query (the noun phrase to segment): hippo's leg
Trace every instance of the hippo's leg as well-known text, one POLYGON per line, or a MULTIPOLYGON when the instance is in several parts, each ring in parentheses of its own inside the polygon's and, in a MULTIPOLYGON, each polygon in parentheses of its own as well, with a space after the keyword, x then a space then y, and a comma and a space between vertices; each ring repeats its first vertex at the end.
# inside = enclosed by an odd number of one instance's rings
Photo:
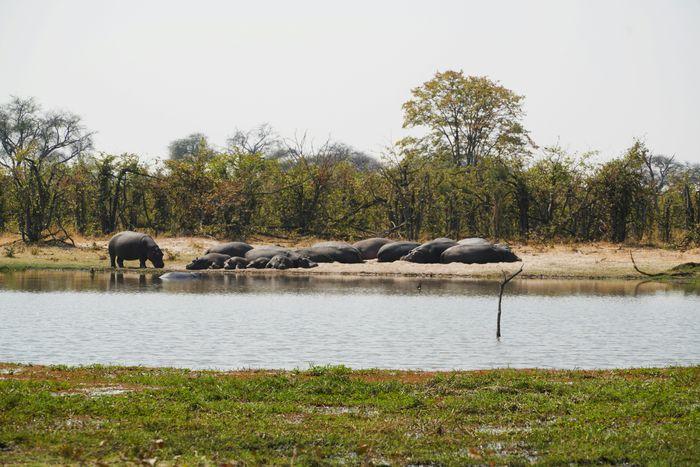
POLYGON ((146 263, 146 259, 147 258, 143 257, 139 259, 140 262, 139 267, 142 268, 147 268, 146 263))
POLYGON ((110 255, 110 262, 111 268, 116 268, 116 266, 115 259, 116 259, 115 255, 111 254, 110 255))
POLYGON ((120 268, 124 268, 123 259, 124 258, 117 257, 117 264, 119 267, 120 268))

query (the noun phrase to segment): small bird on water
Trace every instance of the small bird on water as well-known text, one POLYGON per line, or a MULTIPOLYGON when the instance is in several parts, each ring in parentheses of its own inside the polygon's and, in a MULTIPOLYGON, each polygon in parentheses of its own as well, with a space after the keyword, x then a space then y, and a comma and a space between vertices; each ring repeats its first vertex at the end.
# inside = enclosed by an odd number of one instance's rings
POLYGON ((420 281, 417 286, 417 289, 420 293, 422 289, 422 284, 420 281))

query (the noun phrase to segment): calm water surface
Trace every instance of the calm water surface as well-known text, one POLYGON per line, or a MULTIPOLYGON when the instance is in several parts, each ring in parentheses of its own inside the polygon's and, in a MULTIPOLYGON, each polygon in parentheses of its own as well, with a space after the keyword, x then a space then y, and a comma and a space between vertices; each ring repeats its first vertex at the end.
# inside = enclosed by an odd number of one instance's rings
POLYGON ((700 289, 663 284, 614 281, 517 280, 509 284, 504 300, 503 339, 494 338, 498 284, 486 281, 373 278, 338 278, 247 275, 217 275, 191 281, 165 282, 145 273, 29 272, 0 274, 0 361, 75 364, 91 363, 202 368, 305 368, 312 364, 343 364, 357 368, 478 369, 500 367, 601 368, 700 364, 700 289))

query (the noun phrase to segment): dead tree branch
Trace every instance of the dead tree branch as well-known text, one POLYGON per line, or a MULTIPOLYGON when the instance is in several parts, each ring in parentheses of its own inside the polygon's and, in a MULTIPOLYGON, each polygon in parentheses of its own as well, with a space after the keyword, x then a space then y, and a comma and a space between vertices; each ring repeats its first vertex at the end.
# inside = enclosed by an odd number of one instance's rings
POLYGON ((521 264, 520 269, 508 276, 505 271, 502 271, 503 279, 500 283, 499 299, 498 304, 497 327, 497 338, 501 338, 501 315, 502 311, 501 306, 502 302, 502 298, 505 287, 511 280, 520 274, 523 270, 524 264, 521 264))

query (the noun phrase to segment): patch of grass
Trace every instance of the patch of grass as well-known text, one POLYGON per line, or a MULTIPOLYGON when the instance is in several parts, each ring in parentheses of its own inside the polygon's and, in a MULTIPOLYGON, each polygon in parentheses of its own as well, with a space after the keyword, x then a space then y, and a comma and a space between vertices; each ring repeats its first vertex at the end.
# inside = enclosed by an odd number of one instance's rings
POLYGON ((700 367, 603 371, 502 370, 470 372, 353 371, 345 367, 314 367, 306 371, 261 371, 217 372, 159 368, 29 366, 0 364, 0 460, 9 463, 149 463, 156 459, 167 463, 332 464, 522 464, 532 462, 542 464, 592 463, 611 464, 693 464, 700 456, 700 367))

